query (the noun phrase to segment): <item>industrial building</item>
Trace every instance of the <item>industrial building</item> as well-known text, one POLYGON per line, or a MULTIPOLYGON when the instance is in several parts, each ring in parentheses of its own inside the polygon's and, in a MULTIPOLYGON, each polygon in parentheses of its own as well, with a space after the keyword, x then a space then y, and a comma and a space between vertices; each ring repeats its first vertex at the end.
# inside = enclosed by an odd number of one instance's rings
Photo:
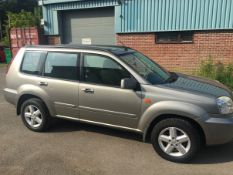
POLYGON ((158 62, 168 69, 189 72, 195 71, 201 61, 211 57, 216 61, 221 61, 225 63, 233 61, 233 0, 42 0, 38 3, 42 6, 45 35, 48 36, 48 44, 69 44, 73 43, 78 44, 112 44, 125 45, 137 49, 158 62))

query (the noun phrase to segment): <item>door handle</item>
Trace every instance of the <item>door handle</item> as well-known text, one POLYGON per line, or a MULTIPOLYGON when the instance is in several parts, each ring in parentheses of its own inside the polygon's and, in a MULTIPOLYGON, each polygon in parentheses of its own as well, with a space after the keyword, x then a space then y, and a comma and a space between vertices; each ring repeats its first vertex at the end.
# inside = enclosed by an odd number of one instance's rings
POLYGON ((39 82, 39 86, 48 86, 48 83, 46 82, 39 82))
POLYGON ((88 93, 94 93, 94 90, 92 89, 86 88, 81 89, 83 92, 88 93))

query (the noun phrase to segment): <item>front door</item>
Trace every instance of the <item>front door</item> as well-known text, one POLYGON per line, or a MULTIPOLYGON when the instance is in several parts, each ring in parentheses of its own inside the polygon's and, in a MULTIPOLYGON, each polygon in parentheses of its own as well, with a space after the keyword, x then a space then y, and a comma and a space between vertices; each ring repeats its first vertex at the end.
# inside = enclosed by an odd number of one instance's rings
POLYGON ((120 88, 121 80, 125 78, 130 78, 131 76, 129 72, 114 60, 108 57, 102 55, 92 54, 84 54, 83 57, 82 79, 80 83, 79 94, 79 99, 80 119, 88 121, 92 121, 104 124, 108 124, 125 127, 133 128, 137 127, 138 118, 141 113, 141 102, 142 100, 140 91, 128 90, 120 88))
POLYGON ((79 68, 79 55, 76 53, 60 52, 48 52, 47 57, 45 61, 43 75, 40 79, 40 85, 44 90, 47 95, 51 105, 55 110, 56 116, 61 117, 79 117, 78 104, 78 93, 79 85, 78 81, 80 69, 79 68))

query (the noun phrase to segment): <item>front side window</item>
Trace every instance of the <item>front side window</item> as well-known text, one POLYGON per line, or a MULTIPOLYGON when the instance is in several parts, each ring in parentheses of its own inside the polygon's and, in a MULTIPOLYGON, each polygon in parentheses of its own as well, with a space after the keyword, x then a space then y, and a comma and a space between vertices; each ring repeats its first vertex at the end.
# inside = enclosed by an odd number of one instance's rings
POLYGON ((78 80, 79 74, 78 59, 78 55, 75 53, 61 53, 49 52, 46 59, 44 71, 44 76, 49 77, 61 79, 72 80, 78 80))
POLYGON ((28 74, 34 75, 38 75, 40 74, 42 62, 43 62, 41 56, 42 56, 42 52, 33 51, 29 51, 25 53, 22 64, 21 68, 21 72, 28 74))
POLYGON ((149 58, 138 52, 129 52, 118 56, 121 58, 122 62, 123 61, 136 71, 141 76, 152 84, 158 84, 165 83, 170 77, 171 76, 169 72, 168 72, 157 64, 151 60, 149 58))
POLYGON ((95 84, 99 84, 117 87, 120 87, 121 83, 121 80, 125 78, 130 78, 130 73, 120 65, 116 62, 110 58, 104 56, 92 54, 87 54, 85 55, 84 56, 84 60, 83 81, 86 82, 95 84))

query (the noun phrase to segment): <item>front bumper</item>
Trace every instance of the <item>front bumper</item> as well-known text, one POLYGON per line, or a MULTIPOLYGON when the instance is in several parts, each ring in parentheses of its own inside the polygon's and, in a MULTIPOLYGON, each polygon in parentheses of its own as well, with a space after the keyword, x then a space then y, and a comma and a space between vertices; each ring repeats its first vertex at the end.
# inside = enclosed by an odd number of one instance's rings
POLYGON ((206 144, 209 145, 213 145, 224 144, 233 141, 233 114, 228 115, 226 116, 220 114, 218 115, 213 115, 207 118, 206 120, 200 122, 204 131, 206 139, 206 144))

